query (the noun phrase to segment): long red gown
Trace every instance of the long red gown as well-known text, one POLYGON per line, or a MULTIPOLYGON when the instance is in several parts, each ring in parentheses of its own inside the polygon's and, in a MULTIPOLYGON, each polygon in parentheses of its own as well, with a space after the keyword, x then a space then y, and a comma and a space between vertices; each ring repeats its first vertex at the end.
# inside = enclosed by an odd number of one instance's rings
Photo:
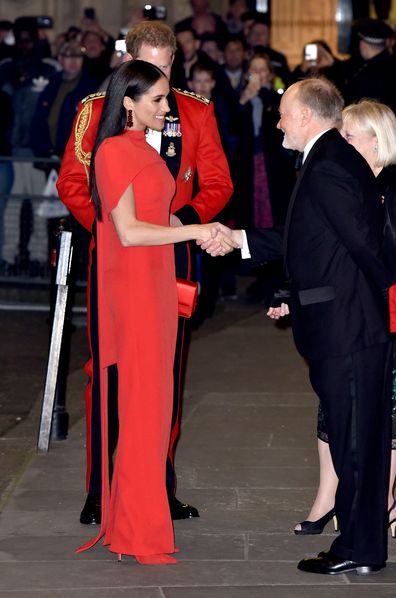
POLYGON ((111 218, 111 210, 115 208, 127 187, 132 183, 138 219, 168 227, 170 203, 175 191, 174 181, 161 157, 146 141, 144 131, 125 131, 121 135, 107 139, 101 145, 96 155, 95 168, 97 184, 102 206, 102 220, 97 222, 99 343, 100 348, 102 435, 102 523, 98 537, 80 549, 90 548, 104 534, 104 543, 113 552, 134 555, 148 555, 175 552, 174 535, 166 491, 165 469, 171 422, 173 382, 173 365, 177 326, 177 297, 173 245, 128 247, 121 245, 111 218), (107 416, 107 390, 106 368, 113 363, 118 363, 118 383, 119 436, 110 494, 108 480, 107 416))

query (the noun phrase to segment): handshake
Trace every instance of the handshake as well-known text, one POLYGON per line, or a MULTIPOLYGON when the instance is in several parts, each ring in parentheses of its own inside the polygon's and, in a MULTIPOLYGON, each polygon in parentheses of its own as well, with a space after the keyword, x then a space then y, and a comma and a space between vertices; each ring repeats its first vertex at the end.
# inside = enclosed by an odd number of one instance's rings
POLYGON ((243 235, 241 230, 234 230, 220 223, 216 222, 203 226, 207 227, 206 233, 203 237, 196 240, 196 243, 204 250, 213 257, 226 255, 237 248, 242 248, 243 240, 243 235))

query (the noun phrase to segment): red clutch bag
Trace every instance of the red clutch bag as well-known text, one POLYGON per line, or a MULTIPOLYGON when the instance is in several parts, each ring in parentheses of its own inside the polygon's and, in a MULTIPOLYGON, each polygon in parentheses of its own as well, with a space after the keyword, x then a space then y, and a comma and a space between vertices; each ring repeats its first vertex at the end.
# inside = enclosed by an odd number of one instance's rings
POLYGON ((196 306, 198 294, 198 283, 178 278, 176 280, 177 285, 178 303, 178 313, 180 317, 190 318, 194 311, 196 306))

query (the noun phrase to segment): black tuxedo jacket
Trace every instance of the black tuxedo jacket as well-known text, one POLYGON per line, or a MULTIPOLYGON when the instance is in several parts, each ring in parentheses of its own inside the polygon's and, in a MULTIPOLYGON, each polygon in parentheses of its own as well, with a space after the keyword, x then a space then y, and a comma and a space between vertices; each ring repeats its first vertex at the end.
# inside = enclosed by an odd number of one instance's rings
MULTIPOLYGON (((383 209, 375 178, 365 160, 352 146, 345 141, 335 128, 319 137, 307 156, 293 191, 285 224, 283 249, 286 273, 290 283, 292 324, 294 337, 298 351, 308 359, 325 359, 343 355, 389 340, 387 317, 386 291, 391 278, 383 260, 381 247, 383 238, 383 209)), ((252 257, 258 261, 264 248, 264 259, 268 259, 268 240, 263 244, 260 238, 265 232, 247 233, 252 257)), ((273 243, 275 254, 280 244, 273 243)))

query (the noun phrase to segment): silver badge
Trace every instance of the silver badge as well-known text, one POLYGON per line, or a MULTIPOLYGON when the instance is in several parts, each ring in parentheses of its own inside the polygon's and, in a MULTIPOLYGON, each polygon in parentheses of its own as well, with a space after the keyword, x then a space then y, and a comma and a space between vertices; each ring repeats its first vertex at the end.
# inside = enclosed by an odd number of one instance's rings
POLYGON ((192 175, 192 171, 191 166, 188 166, 187 170, 183 173, 182 178, 185 183, 187 183, 190 179, 192 175))

